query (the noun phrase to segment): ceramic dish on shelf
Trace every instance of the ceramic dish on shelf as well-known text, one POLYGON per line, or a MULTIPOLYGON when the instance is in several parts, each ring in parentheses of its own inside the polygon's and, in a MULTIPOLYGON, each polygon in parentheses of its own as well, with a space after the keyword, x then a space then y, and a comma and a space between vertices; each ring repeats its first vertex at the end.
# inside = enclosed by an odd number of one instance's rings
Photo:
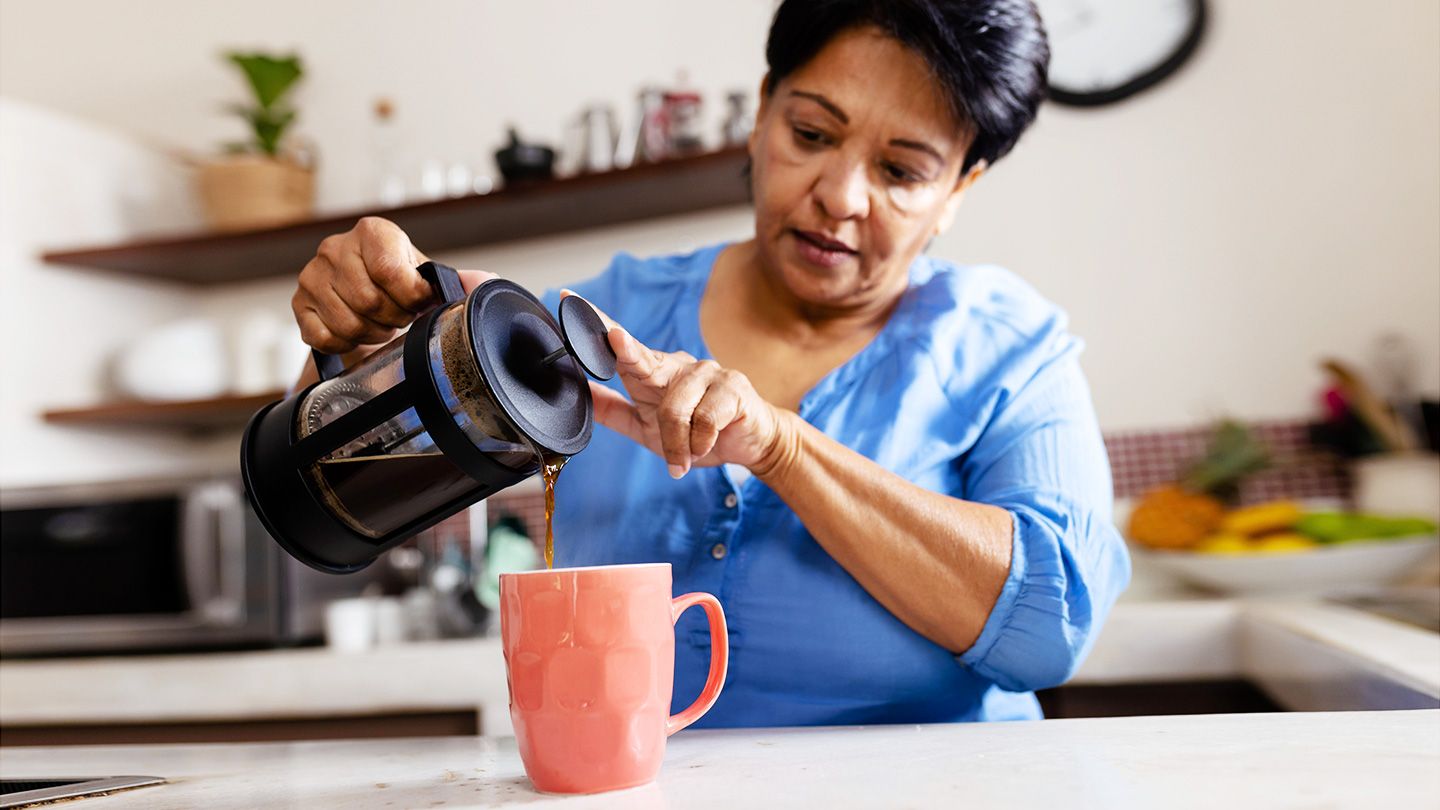
POLYGON ((1309 593, 1347 590, 1388 585, 1413 575, 1440 553, 1440 539, 1431 534, 1406 538, 1382 539, 1317 546, 1308 550, 1285 553, 1222 554, 1184 551, 1157 551, 1131 546, 1131 553, 1151 567, 1166 571, 1191 584, 1227 593, 1252 595, 1309 593))
POLYGON ((110 378, 120 394, 137 400, 157 402, 206 399, 220 396, 226 392, 229 382, 227 349, 221 328, 215 321, 199 317, 188 317, 168 323, 145 333, 115 354, 110 378))

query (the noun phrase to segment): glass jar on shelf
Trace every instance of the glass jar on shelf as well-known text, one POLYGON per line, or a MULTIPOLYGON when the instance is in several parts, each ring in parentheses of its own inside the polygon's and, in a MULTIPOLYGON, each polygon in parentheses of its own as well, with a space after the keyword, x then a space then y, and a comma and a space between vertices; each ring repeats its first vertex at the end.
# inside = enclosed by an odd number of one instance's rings
POLYGON ((663 106, 667 128, 667 156, 682 156, 696 154, 704 150, 701 115, 702 111, 702 99, 699 93, 689 90, 679 89, 666 92, 663 97, 663 106))

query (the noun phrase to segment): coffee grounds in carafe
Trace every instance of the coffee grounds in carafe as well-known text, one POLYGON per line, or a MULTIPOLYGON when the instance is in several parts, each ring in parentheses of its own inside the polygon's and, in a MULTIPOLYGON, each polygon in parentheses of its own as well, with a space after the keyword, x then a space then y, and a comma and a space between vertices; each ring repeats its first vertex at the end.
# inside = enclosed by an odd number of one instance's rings
POLYGON ((435 328, 439 338, 441 359, 445 375, 454 394, 466 416, 480 432, 493 439, 513 445, 517 454, 526 453, 530 443, 503 416, 503 410, 494 400, 489 393, 475 358, 475 353, 466 306, 455 306, 439 316, 435 328))

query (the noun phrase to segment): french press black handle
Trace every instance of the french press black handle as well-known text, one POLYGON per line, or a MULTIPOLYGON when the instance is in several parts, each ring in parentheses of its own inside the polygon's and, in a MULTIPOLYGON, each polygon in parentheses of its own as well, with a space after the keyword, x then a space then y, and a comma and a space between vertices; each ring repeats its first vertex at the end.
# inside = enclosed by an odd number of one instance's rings
MULTIPOLYGON (((439 300, 438 307, 463 299, 466 294, 457 272, 454 268, 428 260, 416 268, 423 279, 429 283, 439 300)), ((321 381, 328 380, 340 375, 344 370, 344 360, 338 355, 328 354, 312 349, 312 355, 321 381)))

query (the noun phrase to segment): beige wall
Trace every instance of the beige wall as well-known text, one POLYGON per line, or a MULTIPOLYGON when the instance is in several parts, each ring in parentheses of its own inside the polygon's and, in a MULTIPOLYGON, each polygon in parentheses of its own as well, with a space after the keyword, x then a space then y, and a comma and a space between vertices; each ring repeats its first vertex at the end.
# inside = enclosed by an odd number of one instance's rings
MULTIPOLYGON (((1391 329, 1407 335, 1417 348, 1421 387, 1440 392, 1440 2, 1419 0, 1364 4, 1336 0, 1215 0, 1211 35, 1193 63, 1161 88, 1112 108, 1084 113, 1050 106, 1019 148, 971 193, 954 230, 933 247, 944 258, 1007 264, 1065 307, 1089 345, 1085 362, 1106 429, 1188 424, 1223 413, 1256 418, 1307 416, 1321 381, 1315 360, 1330 353, 1364 363, 1376 336, 1391 329)), ((611 101, 629 114, 634 87, 684 67, 709 96, 758 83, 770 0, 712 3, 639 0, 601 4, 562 2, 252 2, 241 4, 157 0, 136 4, 8 0, 0 8, 0 94, 54 107, 172 147, 201 151, 240 132, 216 107, 240 90, 214 56, 224 46, 298 47, 311 69, 301 100, 305 133, 317 143, 324 162, 323 204, 331 209, 359 206, 369 191, 368 105, 379 93, 395 96, 413 154, 483 163, 507 120, 553 142, 573 110, 591 100, 611 101)), ((615 250, 649 253, 746 235, 748 216, 738 209, 448 255, 451 261, 498 270, 536 288, 593 274, 615 250)), ((289 283, 250 284, 200 301, 206 311, 227 318, 253 304, 285 311, 289 283)))

